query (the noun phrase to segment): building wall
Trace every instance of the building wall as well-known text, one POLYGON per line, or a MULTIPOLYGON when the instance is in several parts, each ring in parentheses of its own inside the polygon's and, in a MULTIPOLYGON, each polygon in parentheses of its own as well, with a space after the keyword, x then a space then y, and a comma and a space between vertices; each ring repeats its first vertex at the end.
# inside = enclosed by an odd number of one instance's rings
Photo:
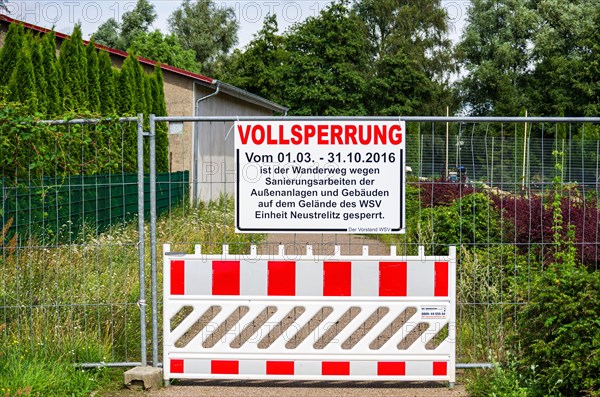
MULTIPOLYGON (((167 108, 167 114, 170 116, 188 116, 193 115, 193 102, 194 98, 193 91, 194 82, 190 78, 167 71, 163 71, 165 99, 167 108)), ((192 125, 189 123, 184 123, 184 130, 182 135, 169 135, 169 157, 170 169, 174 171, 191 170, 190 154, 192 142, 192 125)))
MULTIPOLYGON (((209 122, 196 123, 194 134, 192 159, 194 171, 191 176, 192 182, 192 196, 201 201, 206 201, 217 199, 221 193, 233 194, 235 190, 234 145, 233 123, 215 122, 209 122)), ((198 111, 199 116, 270 116, 274 113, 268 109, 258 106, 223 93, 219 94, 201 102, 198 111)), ((196 99, 209 94, 215 91, 196 85, 196 99)))

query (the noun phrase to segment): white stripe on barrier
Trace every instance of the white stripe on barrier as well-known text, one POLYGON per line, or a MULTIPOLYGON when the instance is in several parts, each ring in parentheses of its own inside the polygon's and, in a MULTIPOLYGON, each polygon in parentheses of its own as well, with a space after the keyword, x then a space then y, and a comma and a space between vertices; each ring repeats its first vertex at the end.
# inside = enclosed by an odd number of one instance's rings
POLYGON ((373 261, 374 262, 360 263, 352 262, 352 296, 379 296, 379 267, 377 262, 373 261))
POLYGON ((240 295, 258 295, 262 296, 267 295, 267 261, 249 262, 244 261, 240 263, 240 295))
POLYGON ((322 295, 323 287, 323 266, 322 262, 312 262, 308 261, 306 262, 296 262, 296 281, 295 286, 297 296, 317 296, 322 295))

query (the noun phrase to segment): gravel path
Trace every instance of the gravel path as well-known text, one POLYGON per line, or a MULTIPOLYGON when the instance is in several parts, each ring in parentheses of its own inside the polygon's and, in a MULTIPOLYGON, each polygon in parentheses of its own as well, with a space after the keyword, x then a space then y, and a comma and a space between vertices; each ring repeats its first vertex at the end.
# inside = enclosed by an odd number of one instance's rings
POLYGON ((143 394, 149 397, 181 397, 204 396, 235 397, 308 397, 324 396, 373 397, 384 397, 388 396, 401 397, 464 397, 469 396, 463 385, 459 384, 450 390, 445 383, 425 382, 367 382, 281 381, 189 381, 182 382, 177 385, 143 394))
POLYGON ((334 251, 334 246, 339 245, 341 250, 341 255, 362 255, 363 246, 369 246, 369 255, 390 255, 390 248, 378 240, 349 234, 269 234, 265 244, 261 246, 262 253, 269 254, 277 254, 279 245, 285 245, 285 256, 302 255, 306 255, 306 245, 313 245, 313 255, 325 256, 332 255, 334 251))

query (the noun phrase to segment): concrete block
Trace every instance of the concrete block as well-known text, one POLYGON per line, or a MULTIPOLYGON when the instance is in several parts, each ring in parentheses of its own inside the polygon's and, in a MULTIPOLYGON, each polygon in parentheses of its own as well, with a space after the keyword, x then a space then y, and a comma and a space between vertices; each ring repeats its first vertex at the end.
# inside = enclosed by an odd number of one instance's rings
POLYGON ((136 367, 129 370, 124 373, 124 383, 127 388, 132 389, 144 389, 142 390, 156 389, 160 388, 162 384, 162 370, 163 369, 149 366, 139 366, 141 367, 136 367))

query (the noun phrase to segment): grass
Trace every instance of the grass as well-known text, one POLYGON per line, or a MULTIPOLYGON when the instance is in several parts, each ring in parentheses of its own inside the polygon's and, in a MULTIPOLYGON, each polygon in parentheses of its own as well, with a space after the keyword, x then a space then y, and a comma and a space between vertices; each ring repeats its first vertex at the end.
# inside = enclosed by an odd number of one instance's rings
MULTIPOLYGON (((73 244, 60 244, 47 237, 18 242, 15 238, 0 246, 0 383, 0 397, 25 396, 83 396, 99 389, 115 389, 122 380, 122 369, 80 370, 72 363, 140 361, 138 252, 137 222, 133 221, 126 224, 116 225, 103 234, 88 227, 73 244)), ((458 362, 505 362, 510 337, 516 334, 515 316, 519 311, 517 306, 528 300, 529 277, 538 270, 535 259, 518 253, 509 244, 490 245, 460 249, 457 282, 457 344, 458 362)), ((228 244, 230 253, 248 253, 250 244, 260 244, 266 236, 235 234, 233 198, 223 197, 212 202, 200 204, 197 209, 187 206, 177 208, 157 220, 158 294, 160 298, 162 243, 170 242, 172 251, 193 252, 193 244, 202 244, 202 253, 221 254, 222 244, 228 244)), ((473 374, 470 388, 474 394, 485 393, 485 382, 490 382, 501 391, 512 386, 521 388, 523 379, 508 368, 497 371, 479 371, 473 374)), ((398 255, 409 254, 414 255, 420 242, 410 235, 377 236, 387 243, 398 245, 398 255)), ((149 224, 145 225, 146 288, 148 302, 150 295, 150 267, 149 224)), ((408 218, 408 223, 414 227, 415 219, 408 218)), ((149 320, 150 310, 148 305, 146 314, 149 320)), ((415 218, 419 211, 410 211, 415 218)), ((517 389, 513 395, 521 395, 517 389)))
POLYGON ((481 369, 471 372, 466 380, 466 386, 467 390, 472 397, 486 397, 490 396, 499 397, 526 397, 531 396, 535 386, 525 375, 512 366, 504 367, 499 365, 491 369, 481 369))
MULTIPOLYGON (((137 221, 117 225, 102 234, 87 227, 73 244, 61 244, 43 237, 20 242, 16 239, 11 239, 0 247, 0 397, 23 396, 75 396, 86 395, 111 381, 106 368, 98 370, 77 370, 73 363, 130 362, 140 361, 139 309, 138 242, 137 221)), ((249 244, 260 242, 264 236, 235 234, 233 224, 233 200, 226 196, 197 208, 179 207, 157 220, 157 253, 159 267, 163 242, 172 242, 177 250, 193 252, 193 243, 201 243, 205 253, 220 253, 221 244, 230 244, 230 253, 249 252, 249 244)), ((146 273, 150 281, 150 266, 149 225, 146 225, 146 273)), ((146 286, 147 300, 151 297, 149 281, 146 286)), ((149 319, 150 310, 148 305, 146 314, 149 319)))
MULTIPOLYGON (((14 396, 87 396, 94 390, 108 382, 105 369, 91 370, 81 370, 70 364, 71 352, 60 351, 54 346, 41 343, 33 347, 20 344, 18 340, 14 339, 10 341, 5 341, 0 358, 0 395, 5 397, 14 396)), ((80 345, 76 347, 86 349, 86 345, 80 345)))

